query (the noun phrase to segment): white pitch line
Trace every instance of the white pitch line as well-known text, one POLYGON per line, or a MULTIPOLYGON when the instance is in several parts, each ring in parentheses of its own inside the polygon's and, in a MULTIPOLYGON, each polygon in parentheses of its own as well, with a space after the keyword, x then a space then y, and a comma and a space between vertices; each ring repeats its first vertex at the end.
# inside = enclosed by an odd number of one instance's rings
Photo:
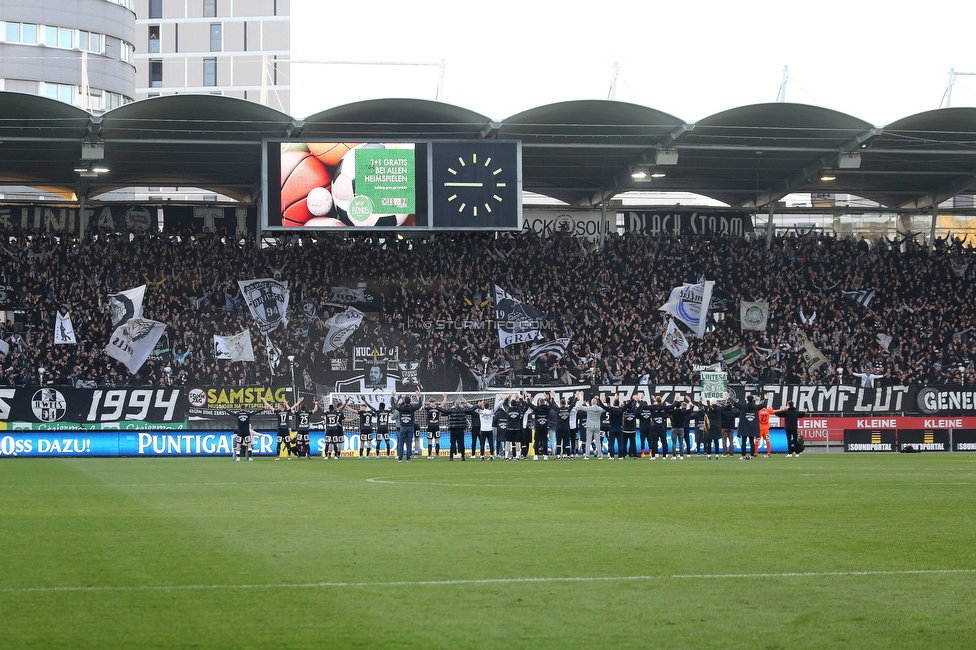
POLYGON ((691 574, 616 576, 536 577, 512 578, 408 581, 348 582, 328 582, 296 583, 184 585, 104 586, 70 586, 2 588, 0 594, 42 593, 166 591, 243 590, 278 589, 363 588, 388 587, 443 586, 545 583, 567 583, 680 580, 761 579, 794 578, 865 577, 884 576, 969 574, 976 573, 976 569, 919 569, 913 570, 757 573, 709 574, 691 574))

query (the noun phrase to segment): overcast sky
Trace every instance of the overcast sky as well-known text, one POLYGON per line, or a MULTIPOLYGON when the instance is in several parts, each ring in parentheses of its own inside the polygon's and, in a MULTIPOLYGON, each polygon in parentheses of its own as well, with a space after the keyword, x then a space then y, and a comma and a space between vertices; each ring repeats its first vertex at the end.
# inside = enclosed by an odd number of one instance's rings
MULTIPOLYGON (((812 104, 848 113, 879 126, 941 105, 951 69, 976 73, 976 2, 935 0, 917 3, 865 0, 813 2, 749 1, 664 3, 611 0, 581 4, 501 0, 497 2, 324 2, 320 0, 292 0, 292 57, 296 60, 357 61, 358 65, 293 65, 291 113, 300 118, 330 107, 365 99, 399 97, 435 98, 438 79, 437 67, 365 65, 369 62, 445 63, 444 100, 499 121, 531 107, 567 100, 608 98, 614 62, 619 64, 616 99, 654 108, 691 122, 732 107, 775 101, 786 64, 790 73, 786 101, 812 104)), ((952 91, 952 106, 976 106, 976 76, 959 76, 952 91)))

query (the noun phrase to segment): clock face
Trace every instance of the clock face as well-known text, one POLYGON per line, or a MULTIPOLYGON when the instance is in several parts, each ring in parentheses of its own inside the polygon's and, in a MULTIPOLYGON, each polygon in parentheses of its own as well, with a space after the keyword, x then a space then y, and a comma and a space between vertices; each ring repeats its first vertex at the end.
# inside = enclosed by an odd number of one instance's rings
POLYGON ((520 208, 518 142, 480 141, 476 142, 432 142, 433 225, 438 228, 447 227, 477 229, 519 228, 520 208))

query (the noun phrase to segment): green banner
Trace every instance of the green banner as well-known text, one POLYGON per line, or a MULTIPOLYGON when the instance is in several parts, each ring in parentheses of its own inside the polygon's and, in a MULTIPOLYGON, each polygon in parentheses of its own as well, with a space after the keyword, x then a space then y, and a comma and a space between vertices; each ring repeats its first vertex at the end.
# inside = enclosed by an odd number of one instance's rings
POLYGON ((704 371, 700 373, 702 398, 706 400, 713 398, 718 399, 722 399, 728 390, 728 375, 724 372, 706 372, 704 371))
POLYGON ((363 221, 373 214, 412 214, 416 211, 415 173, 415 154, 412 144, 407 148, 374 148, 364 147, 356 150, 355 158, 356 166, 355 180, 356 202, 350 205, 349 215, 351 219, 363 221))

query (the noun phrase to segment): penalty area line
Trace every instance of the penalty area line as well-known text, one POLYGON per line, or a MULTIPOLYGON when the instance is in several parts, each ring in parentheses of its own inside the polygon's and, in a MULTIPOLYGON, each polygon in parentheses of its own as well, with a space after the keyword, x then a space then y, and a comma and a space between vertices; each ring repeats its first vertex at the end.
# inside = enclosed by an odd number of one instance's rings
POLYGON ((346 581, 295 583, 183 585, 99 586, 67 586, 0 588, 0 594, 48 593, 169 591, 248 590, 349 588, 402 587, 549 583, 570 583, 681 580, 760 579, 858 577, 969 574, 976 573, 976 569, 918 569, 914 570, 895 570, 811 572, 700 574, 689 574, 614 576, 518 577, 512 578, 358 582, 346 581))

